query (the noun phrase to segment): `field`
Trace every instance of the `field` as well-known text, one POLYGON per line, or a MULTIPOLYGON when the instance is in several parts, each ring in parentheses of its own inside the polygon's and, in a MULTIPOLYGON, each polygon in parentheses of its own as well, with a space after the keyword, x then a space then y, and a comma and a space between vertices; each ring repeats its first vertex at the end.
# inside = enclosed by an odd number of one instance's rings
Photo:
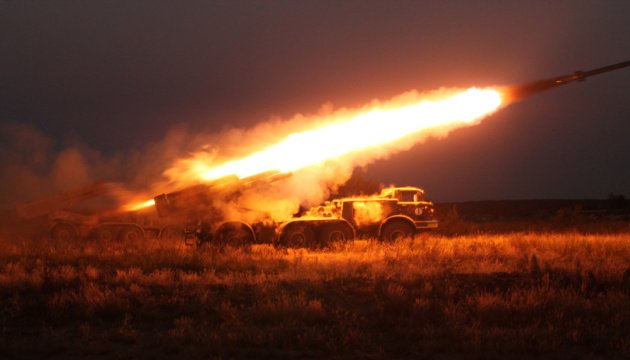
POLYGON ((336 244, 327 250, 278 249, 263 244, 244 248, 191 248, 179 243, 147 241, 130 244, 100 242, 54 243, 48 240, 5 239, 0 242, 0 358, 158 358, 228 358, 293 357, 471 359, 532 358, 628 358, 630 354, 630 232, 624 231, 586 233, 581 231, 480 233, 460 235, 423 234, 387 245, 371 239, 336 244))

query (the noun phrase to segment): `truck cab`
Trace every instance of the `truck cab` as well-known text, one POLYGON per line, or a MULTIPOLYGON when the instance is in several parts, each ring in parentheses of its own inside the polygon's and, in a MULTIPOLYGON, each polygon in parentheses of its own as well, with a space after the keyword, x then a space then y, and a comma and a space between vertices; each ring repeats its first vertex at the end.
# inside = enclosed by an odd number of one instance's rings
POLYGON ((342 218, 352 225, 356 230, 357 234, 372 236, 376 235, 383 240, 394 240, 401 237, 411 236, 418 231, 437 228, 438 224, 434 217, 434 208, 432 202, 425 200, 424 191, 416 187, 390 187, 382 190, 380 194, 373 196, 335 199, 325 207, 321 207, 323 213, 330 213, 334 216, 342 218))
POLYGON ((381 196, 385 198, 395 199, 398 200, 396 213, 402 215, 409 217, 413 222, 414 226, 417 230, 426 229, 437 228, 438 224, 434 217, 434 210, 433 203, 425 199, 424 191, 422 189, 415 187, 389 187, 391 188, 386 188, 381 191, 381 196))

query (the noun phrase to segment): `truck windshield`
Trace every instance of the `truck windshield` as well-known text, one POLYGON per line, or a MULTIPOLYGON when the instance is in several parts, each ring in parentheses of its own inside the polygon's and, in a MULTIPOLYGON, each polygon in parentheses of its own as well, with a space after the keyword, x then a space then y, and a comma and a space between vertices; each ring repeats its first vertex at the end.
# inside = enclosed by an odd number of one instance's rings
POLYGON ((403 191, 401 192, 400 193, 399 200, 402 202, 414 202, 419 201, 418 197, 417 196, 416 197, 417 193, 416 191, 403 191))

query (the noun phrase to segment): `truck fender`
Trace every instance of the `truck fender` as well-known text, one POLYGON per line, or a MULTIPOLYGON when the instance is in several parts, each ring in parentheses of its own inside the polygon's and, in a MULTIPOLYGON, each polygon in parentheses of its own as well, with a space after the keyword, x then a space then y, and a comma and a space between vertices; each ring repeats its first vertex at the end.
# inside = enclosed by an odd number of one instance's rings
POLYGON ((285 228, 290 225, 299 222, 303 221, 298 219, 296 220, 291 220, 287 222, 281 223, 280 225, 276 227, 276 235, 280 235, 285 228))

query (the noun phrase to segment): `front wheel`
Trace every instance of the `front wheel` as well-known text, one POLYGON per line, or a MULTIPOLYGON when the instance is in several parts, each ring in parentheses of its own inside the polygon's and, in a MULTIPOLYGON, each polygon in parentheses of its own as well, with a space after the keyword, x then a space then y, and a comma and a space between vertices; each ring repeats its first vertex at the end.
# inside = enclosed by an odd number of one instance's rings
POLYGON ((403 238, 412 237, 415 233, 415 228, 411 224, 401 221, 393 221, 384 225, 382 229, 380 237, 382 241, 392 242, 403 238))
POLYGON ((251 245, 255 240, 254 235, 251 230, 248 226, 242 223, 234 222, 236 223, 229 223, 222 226, 217 232, 216 239, 220 245, 228 245, 237 247, 251 245))

